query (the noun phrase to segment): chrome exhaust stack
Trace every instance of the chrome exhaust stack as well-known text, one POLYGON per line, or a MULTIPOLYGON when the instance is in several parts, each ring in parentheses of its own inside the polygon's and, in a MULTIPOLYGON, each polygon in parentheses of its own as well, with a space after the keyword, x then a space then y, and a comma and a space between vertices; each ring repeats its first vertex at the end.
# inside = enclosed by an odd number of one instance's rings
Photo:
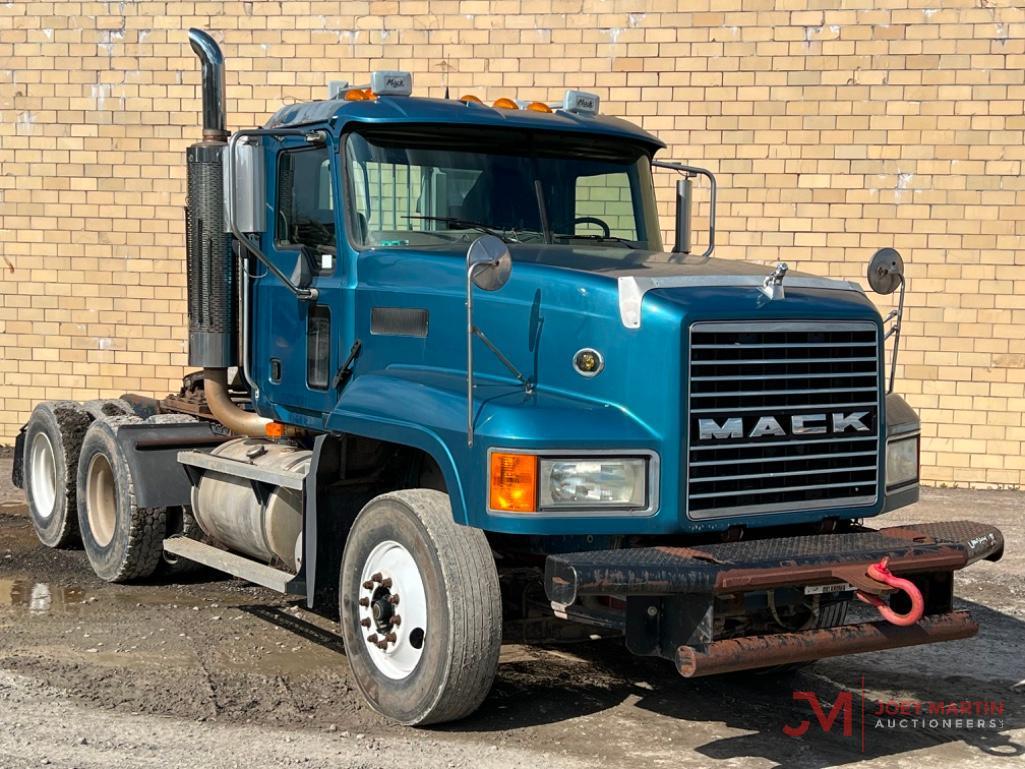
POLYGON ((187 170, 186 246, 189 332, 189 366, 203 367, 205 395, 212 414, 231 431, 244 435, 264 437, 268 420, 236 406, 228 396, 227 369, 237 364, 239 356, 238 320, 238 263, 233 254, 229 223, 225 219, 224 174, 224 156, 228 138, 226 126, 224 57, 216 41, 206 32, 193 28, 187 33, 190 45, 202 64, 202 140, 190 146, 186 152, 187 170))
POLYGON ((190 46, 202 64, 201 76, 203 128, 203 139, 223 142, 227 140, 226 120, 224 58, 218 45, 209 34, 193 27, 188 34, 190 46))

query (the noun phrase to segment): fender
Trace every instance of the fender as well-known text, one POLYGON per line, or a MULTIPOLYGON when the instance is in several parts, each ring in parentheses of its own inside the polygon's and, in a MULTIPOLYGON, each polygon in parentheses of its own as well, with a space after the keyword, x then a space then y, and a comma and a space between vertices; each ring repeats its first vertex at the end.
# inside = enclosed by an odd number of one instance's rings
POLYGON ((465 378, 435 374, 432 378, 413 378, 418 372, 402 371, 395 374, 368 374, 354 378, 346 388, 338 404, 325 420, 325 428, 332 433, 347 433, 386 441, 419 449, 431 456, 441 470, 451 502, 454 521, 467 526, 469 521, 464 485, 457 467, 471 460, 465 437, 465 392, 460 393, 456 388, 465 386, 465 378))
POLYGON ((116 431, 115 438, 128 464, 135 486, 136 502, 139 507, 169 507, 190 505, 192 484, 184 466, 177 461, 178 451, 189 449, 209 449, 227 440, 230 436, 217 431, 224 428, 209 422, 153 423, 121 424, 116 431))

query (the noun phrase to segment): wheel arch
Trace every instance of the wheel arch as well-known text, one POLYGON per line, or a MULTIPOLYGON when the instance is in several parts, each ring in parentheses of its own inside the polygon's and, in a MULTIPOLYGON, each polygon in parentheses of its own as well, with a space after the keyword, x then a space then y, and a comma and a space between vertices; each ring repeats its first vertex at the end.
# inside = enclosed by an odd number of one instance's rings
POLYGON ((302 575, 305 579, 308 608, 332 603, 342 551, 354 518, 370 500, 384 493, 415 488, 428 488, 447 493, 456 523, 466 523, 465 507, 454 463, 441 443, 412 439, 418 431, 407 433, 408 442, 396 441, 396 432, 389 431, 387 437, 377 430, 362 430, 355 433, 324 433, 315 437, 310 467, 304 483, 303 499, 304 510, 302 575), (452 494, 453 487, 460 490, 458 494, 452 494))

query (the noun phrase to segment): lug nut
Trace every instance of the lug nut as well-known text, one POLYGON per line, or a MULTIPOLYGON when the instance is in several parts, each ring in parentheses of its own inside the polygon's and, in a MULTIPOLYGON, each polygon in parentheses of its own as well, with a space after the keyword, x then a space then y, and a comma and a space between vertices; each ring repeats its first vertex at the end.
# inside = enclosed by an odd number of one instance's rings
POLYGON ((393 605, 398 605, 400 600, 398 594, 394 594, 388 597, 388 601, 393 605))
POLYGON ((369 607, 370 603, 370 599, 366 597, 361 597, 358 602, 361 607, 369 607))
POLYGON ((386 641, 381 641, 376 644, 378 648, 382 650, 386 650, 388 646, 388 642, 386 641))
POLYGON ((368 618, 364 618, 360 620, 360 623, 363 627, 368 628, 371 626, 371 620, 368 618))
POLYGON ((401 625, 401 616, 396 614, 391 619, 391 624, 397 627, 401 625))
POLYGON ((378 579, 384 588, 390 588, 393 583, 391 578, 378 579))
POLYGON ((371 576, 372 583, 373 582, 382 582, 382 574, 379 572, 375 573, 371 576))
POLYGON ((362 586, 363 588, 368 590, 373 589, 374 585, 374 581, 368 580, 364 582, 363 581, 362 586))
POLYGON ((370 643, 375 644, 378 642, 378 637, 376 633, 372 633, 367 637, 367 641, 370 643))
POLYGON ((395 643, 397 639, 396 633, 392 632, 388 632, 385 637, 385 642, 395 643))

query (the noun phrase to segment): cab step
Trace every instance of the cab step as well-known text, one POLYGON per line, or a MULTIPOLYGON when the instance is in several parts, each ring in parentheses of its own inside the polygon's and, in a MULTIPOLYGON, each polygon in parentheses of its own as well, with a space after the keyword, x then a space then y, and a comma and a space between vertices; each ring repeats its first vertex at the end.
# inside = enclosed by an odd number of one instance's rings
POLYGON ((305 474, 255 465, 229 458, 215 455, 201 451, 190 450, 178 452, 178 462, 188 468, 196 468, 200 470, 211 471, 299 491, 303 490, 305 474))
POLYGON ((306 595, 306 586, 303 580, 290 573, 247 558, 183 536, 164 539, 163 548, 165 552, 200 564, 262 586, 280 593, 294 595, 306 595))

